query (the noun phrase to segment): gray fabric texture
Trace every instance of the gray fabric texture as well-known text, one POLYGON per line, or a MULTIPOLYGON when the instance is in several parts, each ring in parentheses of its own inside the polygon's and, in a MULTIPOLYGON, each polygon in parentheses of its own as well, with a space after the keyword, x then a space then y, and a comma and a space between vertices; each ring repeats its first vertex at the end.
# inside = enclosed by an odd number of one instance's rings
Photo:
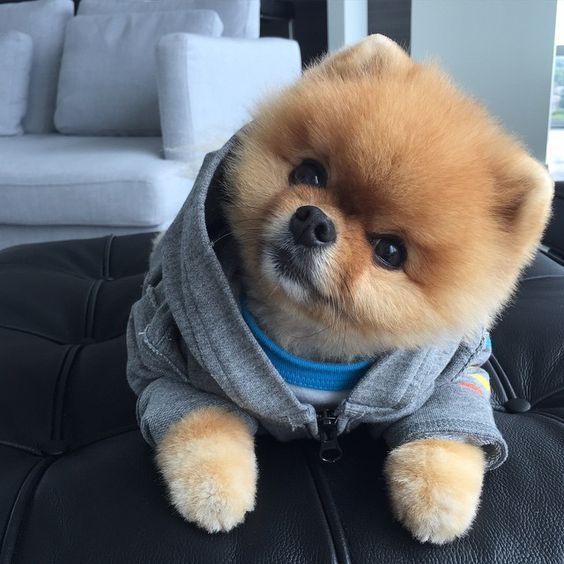
POLYGON ((253 39, 259 37, 260 23, 260 0, 82 0, 79 5, 78 15, 132 13, 194 9, 209 9, 217 12, 224 26, 223 35, 227 37, 239 37, 253 39))
MULTIPOLYGON (((193 410, 212 405, 222 405, 242 417, 253 431, 259 426, 281 440, 303 437, 319 437, 315 410, 312 405, 301 403, 269 361, 240 314, 236 272, 239 261, 234 243, 225 233, 225 224, 219 211, 220 185, 213 177, 235 140, 231 141, 218 152, 207 156, 194 187, 182 209, 153 254, 141 299, 133 306, 128 327, 128 381, 138 397, 138 416, 142 432, 150 444, 158 443, 172 424, 193 410)), ((471 441, 485 447, 489 469, 498 466, 507 457, 506 445, 495 425, 489 399, 457 384, 469 367, 481 359, 487 336, 485 332, 475 338, 445 342, 437 346, 411 350, 392 350, 379 356, 345 401, 336 408, 338 433, 348 432, 361 423, 369 423, 376 434, 384 434, 392 447, 417 437, 445 437, 471 441)))
POLYGON ((0 224, 37 226, 58 225, 121 226, 157 227, 172 220, 182 205, 194 182, 185 176, 185 166, 181 163, 164 160, 161 154, 162 139, 155 137, 75 137, 56 134, 36 135, 27 134, 22 136, 0 137, 0 224))
POLYGON ((29 35, 33 41, 33 52, 27 109, 23 124, 25 133, 46 133, 53 130, 53 116, 55 107, 57 84, 63 47, 65 26, 74 14, 74 5, 72 0, 39 0, 31 2, 0 4, 0 32, 11 31, 18 31, 29 35))
POLYGON ((25 115, 27 107, 28 90, 32 60, 33 42, 29 35, 16 31, 0 32, 0 89, 0 135, 18 135, 22 133, 22 121, 25 115))
POLYGON ((183 32, 215 36, 220 36, 223 28, 217 13, 210 10, 184 10, 178 11, 90 16, 77 16, 68 24, 61 67, 55 117, 55 125, 59 131, 66 134, 87 135, 101 135, 156 136, 161 134, 157 91, 156 46, 161 37, 170 33, 183 32))

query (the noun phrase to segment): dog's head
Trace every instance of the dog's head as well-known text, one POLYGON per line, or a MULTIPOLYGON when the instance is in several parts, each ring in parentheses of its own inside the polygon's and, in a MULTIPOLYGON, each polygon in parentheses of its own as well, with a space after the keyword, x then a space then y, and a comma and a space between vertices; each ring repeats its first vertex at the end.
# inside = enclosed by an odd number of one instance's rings
POLYGON ((309 69, 297 83, 261 106, 243 135, 229 166, 232 196, 226 213, 241 248, 247 285, 256 296, 327 326, 330 331, 355 333, 378 347, 422 345, 442 335, 465 334, 489 323, 510 296, 520 272, 538 244, 549 213, 553 184, 545 169, 491 119, 479 104, 460 93, 444 74, 432 65, 415 64, 399 46, 383 36, 372 36, 356 45, 341 51, 309 69))

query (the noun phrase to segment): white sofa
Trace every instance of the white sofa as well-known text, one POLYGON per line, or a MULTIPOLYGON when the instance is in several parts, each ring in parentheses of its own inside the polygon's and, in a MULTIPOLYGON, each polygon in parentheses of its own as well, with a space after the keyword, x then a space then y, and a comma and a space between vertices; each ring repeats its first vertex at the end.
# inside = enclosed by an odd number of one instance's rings
MULTIPOLYGON (((180 3, 196 8, 214 8, 222 22, 223 32, 230 31, 235 37, 212 37, 180 32, 163 35, 151 53, 143 53, 148 64, 155 64, 154 86, 141 88, 133 80, 120 86, 119 65, 113 67, 113 58, 96 68, 102 54, 93 42, 87 72, 82 64, 79 41, 96 41, 94 18, 115 17, 117 35, 101 38, 106 43, 122 40, 120 29, 135 29, 148 18, 134 15, 135 25, 122 26, 117 13, 148 12, 157 4, 151 0, 82 0, 77 18, 72 15, 72 0, 37 0, 33 2, 0 5, 0 33, 12 28, 32 37, 34 50, 26 114, 22 121, 23 135, 0 135, 0 248, 20 243, 161 230, 171 222, 192 186, 195 171, 204 153, 215 148, 247 121, 256 99, 294 79, 301 71, 299 48, 294 42, 280 39, 258 39, 259 0, 158 0, 159 11, 175 10, 180 3), (111 130, 112 115, 120 119, 134 107, 140 93, 143 112, 132 124, 156 122, 156 132, 148 127, 139 134, 111 130), (98 95, 94 90, 109 78, 116 78, 115 96, 98 95), (45 35, 49 32, 50 68, 45 72, 45 35), (88 134, 88 130, 103 123, 105 130, 88 134), (154 101, 149 95, 152 88, 156 91, 154 101), (119 95, 127 98, 120 107, 119 95), (62 56, 65 30, 67 41, 62 56), (98 82, 92 77, 101 72, 98 82)), ((107 20, 102 20, 101 33, 108 34, 107 20)), ((121 62, 127 72, 127 60, 121 62)))

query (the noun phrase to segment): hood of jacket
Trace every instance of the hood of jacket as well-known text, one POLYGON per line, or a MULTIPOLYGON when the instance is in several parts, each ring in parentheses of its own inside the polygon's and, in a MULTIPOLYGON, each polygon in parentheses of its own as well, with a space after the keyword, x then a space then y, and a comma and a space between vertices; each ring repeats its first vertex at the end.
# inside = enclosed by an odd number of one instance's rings
MULTIPOLYGON (((221 202, 229 188, 223 177, 223 163, 236 142, 235 136, 220 150, 207 156, 189 196, 175 220, 153 253, 148 280, 160 280, 159 296, 161 300, 141 331, 132 327, 157 354, 165 357, 172 348, 184 351, 213 382, 222 395, 266 427, 308 428, 310 436, 318 436, 318 430, 315 410, 312 405, 301 403, 274 367, 244 321, 240 309, 237 247, 221 210, 221 202)), ((391 350, 380 354, 346 399, 336 410, 339 433, 350 429, 360 422, 390 423, 414 412, 428 400, 437 384, 453 382, 478 355, 485 338, 485 333, 471 342, 464 340, 448 341, 439 345, 409 350, 391 350)), ((140 395, 143 390, 132 367, 128 374, 132 388, 140 395)), ((467 435, 473 425, 461 425, 467 435)), ((133 320, 140 305, 135 304, 132 314, 133 320)), ((130 356, 136 354, 133 343, 129 351, 130 356)), ((494 432, 487 429, 488 438, 494 432)), ((179 373, 177 361, 175 373, 179 373)))

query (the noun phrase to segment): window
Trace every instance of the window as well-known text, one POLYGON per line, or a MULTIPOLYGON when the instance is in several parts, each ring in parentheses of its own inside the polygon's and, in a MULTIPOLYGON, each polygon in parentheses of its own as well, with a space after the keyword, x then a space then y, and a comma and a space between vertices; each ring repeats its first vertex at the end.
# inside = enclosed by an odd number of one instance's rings
POLYGON ((549 133, 547 151, 547 160, 551 174, 556 181, 564 181, 564 0, 558 0, 555 40, 556 46, 554 73, 551 100, 550 128, 549 133))

